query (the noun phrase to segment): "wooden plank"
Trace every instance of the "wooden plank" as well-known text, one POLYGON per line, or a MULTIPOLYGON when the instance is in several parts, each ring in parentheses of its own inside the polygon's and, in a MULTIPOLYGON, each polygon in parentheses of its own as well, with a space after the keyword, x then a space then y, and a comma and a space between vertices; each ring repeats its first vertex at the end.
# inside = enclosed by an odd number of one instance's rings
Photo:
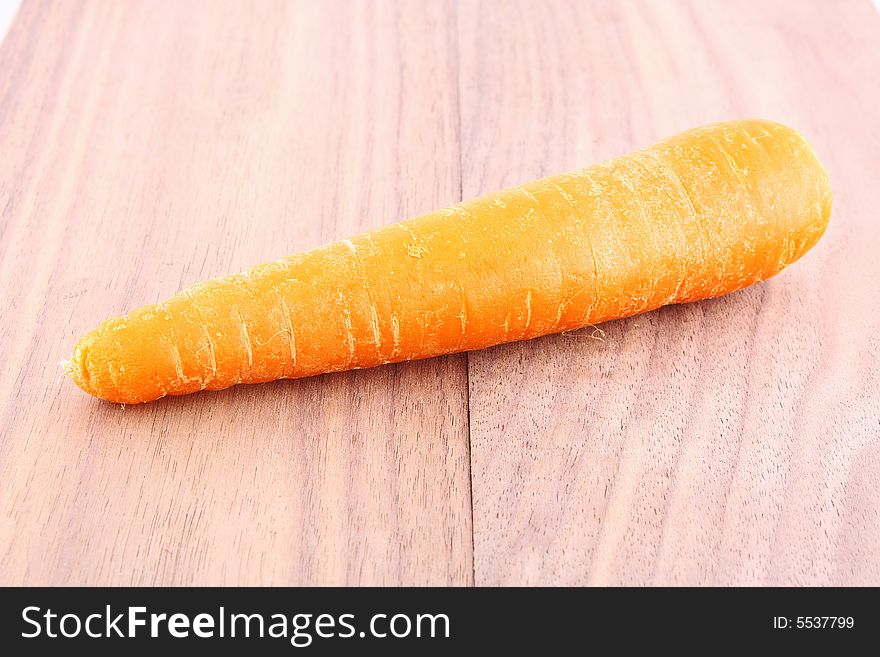
POLYGON ((545 2, 465 3, 460 12, 463 197, 600 161, 697 124, 759 115, 792 125, 809 137, 829 169, 836 192, 831 227, 816 249, 776 279, 726 298, 677 307, 605 325, 601 342, 591 330, 473 353, 469 359, 476 584, 880 584, 880 379, 880 354, 877 270, 876 172, 880 169, 880 135, 873 110, 880 102, 880 18, 869 2, 545 2))
POLYGON ((455 201, 460 195, 454 13, 440 3, 259 2, 25 2, 0 51, 0 231, 0 363, 0 584, 466 584, 472 581, 465 358, 460 357, 204 394, 122 409, 87 397, 59 375, 58 360, 67 356, 77 338, 107 316, 168 296, 183 286, 455 201))

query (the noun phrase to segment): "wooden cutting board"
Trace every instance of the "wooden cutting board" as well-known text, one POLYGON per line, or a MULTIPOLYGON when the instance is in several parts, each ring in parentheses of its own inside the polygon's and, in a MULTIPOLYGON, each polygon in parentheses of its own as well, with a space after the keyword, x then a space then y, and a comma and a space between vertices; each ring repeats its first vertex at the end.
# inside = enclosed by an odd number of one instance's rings
POLYGON ((880 153, 880 16, 868 0, 836 2, 276 2, 33 2, 25 0, 0 50, 0 584, 880 584, 880 225, 876 210, 880 153), (418 363, 235 389, 125 408, 92 400, 58 375, 77 338, 105 318, 171 295, 181 287, 515 183, 588 165, 701 123, 756 116, 788 123, 810 138, 834 180, 835 202, 830 228, 816 249, 776 279, 722 299, 670 308, 586 331, 418 363))

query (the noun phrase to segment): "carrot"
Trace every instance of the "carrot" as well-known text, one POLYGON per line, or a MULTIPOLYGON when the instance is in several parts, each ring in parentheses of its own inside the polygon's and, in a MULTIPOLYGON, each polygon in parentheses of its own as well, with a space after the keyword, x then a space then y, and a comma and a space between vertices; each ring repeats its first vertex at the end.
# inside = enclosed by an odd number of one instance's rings
POLYGON ((719 296, 769 278, 802 256, 821 237, 830 216, 831 194, 828 177, 806 140, 793 130, 771 122, 754 120, 717 124, 688 131, 643 150, 572 173, 550 177, 473 200, 186 289, 166 301, 105 322, 77 343, 67 371, 83 390, 102 399, 131 404, 174 395, 430 357, 575 329, 669 305, 719 296))

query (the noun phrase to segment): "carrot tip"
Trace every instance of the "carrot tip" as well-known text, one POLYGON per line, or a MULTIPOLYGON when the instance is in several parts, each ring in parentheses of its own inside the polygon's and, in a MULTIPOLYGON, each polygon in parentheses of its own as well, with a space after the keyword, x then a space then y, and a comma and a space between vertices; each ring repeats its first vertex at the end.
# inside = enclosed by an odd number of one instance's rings
POLYGON ((72 360, 68 359, 63 359, 58 362, 58 365, 62 368, 62 372, 59 375, 56 383, 60 382, 63 377, 65 376, 73 378, 74 369, 73 365, 72 360))

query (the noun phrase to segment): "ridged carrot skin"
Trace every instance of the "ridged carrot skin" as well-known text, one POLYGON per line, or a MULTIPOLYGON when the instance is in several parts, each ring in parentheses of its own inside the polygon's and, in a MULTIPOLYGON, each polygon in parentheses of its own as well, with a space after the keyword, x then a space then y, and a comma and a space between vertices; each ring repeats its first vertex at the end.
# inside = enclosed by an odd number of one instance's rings
POLYGON ((473 200, 186 289, 166 301, 105 322, 78 342, 67 368, 71 377, 87 393, 110 401, 131 404, 199 391, 424 358, 575 329, 673 304, 719 296, 769 278, 802 256, 821 237, 830 216, 831 192, 828 177, 807 141, 792 129, 771 122, 755 120, 717 124, 685 132, 646 149, 572 173, 550 177, 473 200))

